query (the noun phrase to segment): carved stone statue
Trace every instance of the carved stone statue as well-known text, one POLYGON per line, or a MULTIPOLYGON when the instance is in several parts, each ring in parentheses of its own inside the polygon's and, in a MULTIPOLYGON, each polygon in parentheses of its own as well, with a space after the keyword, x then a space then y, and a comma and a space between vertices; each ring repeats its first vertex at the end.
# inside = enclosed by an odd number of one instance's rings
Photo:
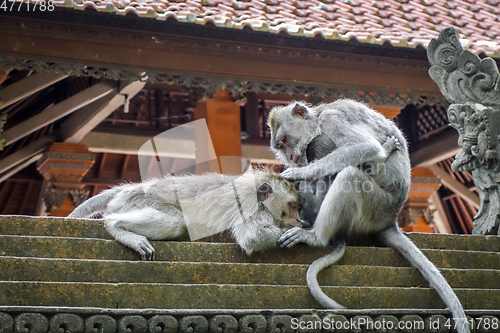
POLYGON ((457 130, 459 134, 458 144, 462 149, 456 156, 452 166, 452 171, 471 171, 480 197, 480 209, 475 218, 473 234, 480 234, 484 235, 499 234, 500 216, 500 164, 499 160, 500 152, 500 91, 499 72, 495 61, 491 58, 481 58, 469 51, 462 48, 457 30, 451 26, 440 32, 438 40, 432 38, 427 51, 428 58, 432 66, 429 71, 430 76, 438 85, 442 93, 451 104, 448 110, 448 116, 451 126, 457 130))

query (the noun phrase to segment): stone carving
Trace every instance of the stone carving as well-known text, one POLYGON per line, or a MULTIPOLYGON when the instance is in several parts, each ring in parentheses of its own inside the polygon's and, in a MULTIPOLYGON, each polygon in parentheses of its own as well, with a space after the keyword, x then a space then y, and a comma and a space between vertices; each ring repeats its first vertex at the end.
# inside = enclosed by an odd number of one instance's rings
POLYGON ((203 316, 199 315, 195 315, 193 316, 186 316, 182 318, 179 322, 179 333, 204 333, 208 332, 208 323, 207 319, 203 316))
POLYGON ((106 315, 93 315, 85 320, 85 333, 115 333, 117 330, 117 324, 114 318, 110 316, 106 315))
POLYGON ((288 315, 276 315, 268 318, 268 332, 273 333, 290 333, 294 331, 292 329, 291 331, 292 321, 292 317, 288 315))
POLYGON ((143 317, 138 315, 133 315, 129 316, 124 316, 118 320, 118 333, 147 333, 148 324, 147 320, 143 317))
POLYGON ((53 316, 50 320, 49 324, 50 328, 49 333, 84 333, 84 322, 82 318, 77 315, 64 313, 65 314, 57 314, 53 316))
POLYGON ((12 333, 14 330, 14 320, 12 316, 6 313, 0 312, 0 332, 3 333, 12 333))
POLYGON ((240 332, 245 333, 262 333, 266 332, 267 326, 267 322, 264 316, 260 315, 246 315, 241 318, 240 318, 239 322, 240 332))
POLYGON ((451 126, 457 130, 459 134, 458 145, 463 149, 456 156, 454 162, 451 167, 453 171, 471 171, 481 202, 480 208, 475 218, 473 234, 480 234, 485 235, 498 234, 500 221, 500 189, 498 185, 500 167, 499 158, 500 148, 499 144, 500 136, 500 100, 499 73, 495 61, 490 58, 481 59, 471 52, 462 48, 456 29, 449 27, 440 32, 439 38, 431 41, 428 48, 428 59, 432 66, 429 71, 430 76, 438 85, 442 93, 451 104, 448 110, 448 116, 451 126))
MULTIPOLYGON (((446 324, 452 325, 452 319, 447 316, 447 312, 443 310, 420 310, 417 315, 414 310, 400 310, 388 309, 385 314, 375 309, 373 314, 356 314, 360 311, 331 312, 327 310, 319 311, 297 310, 290 314, 265 310, 266 316, 259 314, 247 314, 240 310, 228 310, 228 314, 220 314, 214 315, 212 310, 207 310, 207 314, 192 315, 184 313, 184 310, 148 310, 132 314, 129 310, 125 316, 120 309, 104 309, 111 315, 93 314, 86 310, 64 308, 64 311, 75 311, 75 313, 53 313, 58 307, 50 307, 42 313, 19 313, 19 308, 13 313, 3 309, 0 313, 0 333, 28 333, 69 332, 104 333, 135 332, 188 332, 233 333, 237 332, 270 333, 280 333, 295 332, 299 333, 326 332, 344 333, 353 332, 415 332, 432 333, 448 331, 446 324), (425 324, 417 330, 398 330, 398 322, 417 322, 425 324), (353 327, 351 323, 373 323, 373 329, 365 325, 353 327), (307 328, 307 323, 321 322, 321 326, 307 328), (303 329, 295 327, 298 322, 302 322, 303 329), (439 328, 435 327, 436 320, 441 323, 439 328), (379 326, 385 321, 385 330, 379 326), (162 313, 154 315, 154 311, 162 313), (327 327, 326 323, 334 326, 327 327)), ((484 323, 499 323, 499 316, 492 309, 492 314, 488 314, 488 310, 483 310, 472 317, 467 316, 473 331, 480 332, 489 332, 484 323), (481 321, 481 327, 476 326, 481 321)))
POLYGON ((233 316, 229 315, 216 315, 209 320, 209 328, 210 332, 219 333, 236 333, 238 330, 238 322, 233 316))
POLYGON ((19 315, 15 319, 15 329, 16 333, 46 333, 49 327, 49 323, 46 317, 39 313, 24 313, 19 315))
POLYGON ((148 333, 177 333, 179 324, 176 318, 170 315, 155 315, 148 320, 148 333))
POLYGON ((76 207, 77 206, 87 199, 90 193, 88 190, 79 190, 59 189, 52 187, 47 189, 43 196, 44 201, 46 205, 47 211, 48 213, 54 208, 60 207, 68 195, 70 195, 76 207))

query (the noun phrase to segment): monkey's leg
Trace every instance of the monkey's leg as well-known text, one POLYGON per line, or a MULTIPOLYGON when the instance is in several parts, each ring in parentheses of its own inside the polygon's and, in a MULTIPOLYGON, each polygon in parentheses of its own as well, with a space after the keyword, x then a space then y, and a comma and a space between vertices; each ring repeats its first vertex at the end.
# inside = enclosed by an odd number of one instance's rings
POLYGON ((182 213, 173 207, 171 213, 166 213, 150 208, 142 209, 120 214, 109 214, 104 217, 106 228, 111 235, 119 242, 137 251, 141 256, 141 260, 154 260, 154 249, 147 239, 174 239, 180 236, 184 233, 186 228, 182 213))
POLYGON ((379 233, 380 238, 387 244, 400 252, 413 266, 419 270, 424 277, 440 296, 451 312, 453 317, 457 324, 456 326, 458 333, 466 333, 470 332, 469 324, 462 306, 458 298, 446 280, 439 271, 416 246, 412 241, 401 232, 395 223, 392 226, 379 233))

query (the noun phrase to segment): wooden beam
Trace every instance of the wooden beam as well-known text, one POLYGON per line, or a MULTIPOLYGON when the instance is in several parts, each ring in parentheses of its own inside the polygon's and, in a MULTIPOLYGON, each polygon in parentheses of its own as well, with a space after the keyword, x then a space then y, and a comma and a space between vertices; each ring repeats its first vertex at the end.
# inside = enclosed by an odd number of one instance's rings
POLYGON ((8 145, 16 141, 57 120, 62 118, 79 109, 111 93, 116 90, 116 83, 111 81, 105 81, 94 85, 80 92, 57 104, 46 109, 38 114, 19 124, 14 126, 3 133, 3 137, 6 141, 5 144, 8 145))
POLYGON ((83 138, 87 134, 119 107, 124 104, 126 95, 130 101, 140 90, 144 88, 145 82, 140 82, 136 81, 128 84, 119 89, 119 91, 110 94, 72 114, 61 126, 61 132, 64 142, 73 143, 79 143, 83 138))
POLYGON ((65 79, 68 75, 63 74, 47 73, 36 73, 31 75, 0 90, 0 109, 4 108, 16 102, 41 90, 61 80, 65 79))
POLYGON ((450 234, 452 233, 449 222, 444 209, 440 198, 438 193, 436 192, 431 195, 431 198, 430 203, 431 201, 430 209, 434 205, 436 209, 436 213, 434 217, 434 222, 436 226, 438 229, 439 233, 444 234, 450 234))
POLYGON ((478 210, 480 206, 480 200, 479 196, 472 192, 463 184, 450 176, 450 174, 435 164, 429 167, 442 181, 444 185, 475 207, 478 210))
POLYGON ((30 158, 37 155, 41 154, 47 148, 56 140, 56 134, 50 134, 30 144, 0 160, 0 174, 5 172, 17 165, 21 161, 25 161, 30 158))
POLYGON ((411 152, 410 157, 412 166, 429 167, 441 161, 454 156, 462 149, 457 145, 458 139, 458 134, 456 130, 452 128, 448 128, 447 130, 435 136, 416 145, 415 149, 411 152))
POLYGON ((42 157, 42 153, 40 153, 30 157, 23 161, 18 164, 9 170, 0 175, 0 183, 11 177, 13 175, 20 171, 29 165, 35 162, 42 157))
MULTIPOLYGON (((30 24, 30 18, 25 18, 21 29, 10 24, 0 26, 4 41, 0 45, 0 51, 18 56, 27 56, 72 61, 106 67, 112 64, 117 67, 140 71, 146 68, 153 68, 161 72, 202 73, 209 75, 265 79, 357 87, 378 87, 422 93, 440 94, 439 88, 428 75, 429 62, 425 59, 397 59, 378 56, 349 54, 324 50, 312 50, 309 56, 307 48, 295 48, 288 46, 262 45, 262 53, 256 48, 255 54, 248 54, 246 43, 233 41, 213 41, 214 45, 221 44, 220 47, 207 47, 207 39, 194 36, 173 36, 167 33, 157 32, 154 39, 136 38, 120 38, 100 34, 100 27, 85 27, 75 32, 68 32, 64 39, 52 32, 60 24, 56 22, 43 22, 53 29, 40 29, 40 23, 30 24), (186 41, 191 41, 190 47, 184 47, 186 41), (301 58, 300 53, 306 53, 301 58), (311 59, 316 54, 321 55, 311 59)), ((134 31, 126 31, 125 36, 134 36, 134 31)), ((143 31, 136 34, 142 37, 143 31)))

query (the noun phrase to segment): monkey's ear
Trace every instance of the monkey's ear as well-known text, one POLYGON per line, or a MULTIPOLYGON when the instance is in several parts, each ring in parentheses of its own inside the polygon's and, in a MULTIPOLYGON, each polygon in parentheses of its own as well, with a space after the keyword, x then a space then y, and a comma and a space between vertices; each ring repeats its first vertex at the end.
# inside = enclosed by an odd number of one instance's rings
POLYGON ((308 112, 306 107, 297 103, 294 107, 292 111, 292 113, 293 115, 298 117, 305 118, 308 112))
POLYGON ((259 202, 261 202, 265 200, 269 197, 269 195, 273 193, 273 190, 270 184, 263 182, 259 187, 257 191, 257 198, 259 202))

